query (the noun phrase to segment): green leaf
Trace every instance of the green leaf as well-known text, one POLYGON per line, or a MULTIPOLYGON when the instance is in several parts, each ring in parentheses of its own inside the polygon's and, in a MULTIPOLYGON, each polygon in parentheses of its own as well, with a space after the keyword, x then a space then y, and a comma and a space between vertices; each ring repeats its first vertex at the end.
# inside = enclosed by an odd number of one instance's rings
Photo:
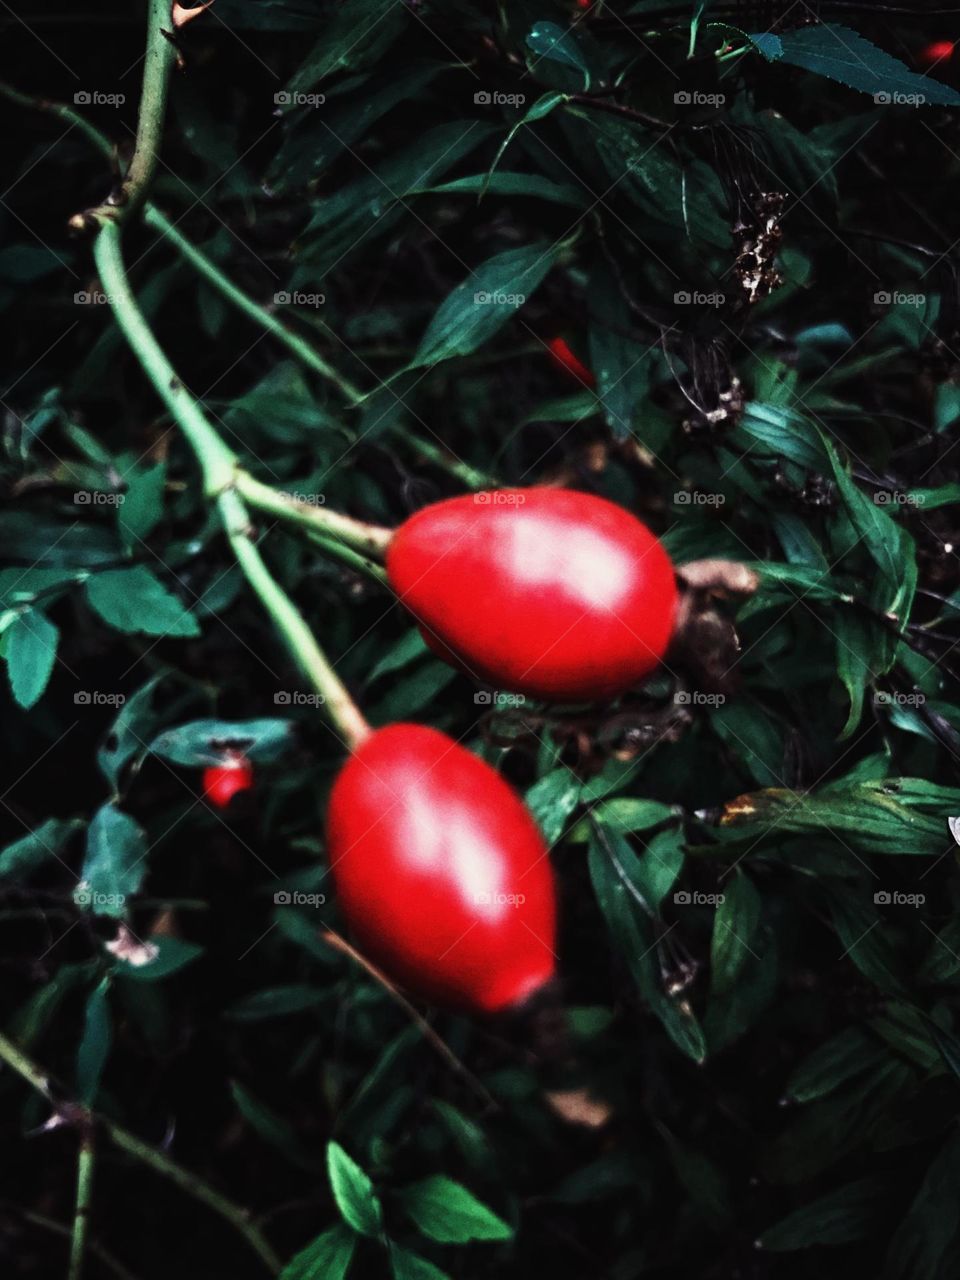
POLYGON ((258 1021, 271 1018, 282 1017, 316 1008, 324 995, 323 989, 305 984, 290 984, 256 991, 235 1002, 226 1009, 224 1016, 236 1021, 258 1021))
POLYGON ((5 846, 0 852, 0 880, 9 878, 23 880, 50 858, 56 858, 71 834, 83 824, 77 820, 49 818, 34 830, 5 846))
POLYGON ((563 835, 570 817, 579 803, 581 783, 572 772, 564 767, 549 772, 526 792, 526 802, 542 831, 547 845, 553 845, 563 835))
POLYGON ((575 208, 584 208, 589 200, 584 188, 557 182, 535 173, 505 171, 484 174, 476 174, 424 189, 416 194, 426 193, 450 195, 466 195, 495 194, 536 198, 575 208))
POLYGON ((597 389, 608 425, 617 439, 622 440, 631 435, 641 404, 649 389, 653 346, 629 336, 633 325, 631 313, 613 270, 605 259, 599 259, 591 273, 589 286, 590 308, 590 364, 597 380, 597 389))
POLYGON ((960 812, 960 791, 945 788, 941 809, 923 779, 900 778, 821 788, 818 792, 804 794, 777 787, 747 794, 727 804, 717 832, 720 838, 763 839, 772 835, 779 839, 788 832, 833 836, 862 851, 894 855, 942 855, 947 837, 945 812, 960 812))
POLYGON ((816 1049, 796 1067, 790 1077, 785 1090, 785 1096, 799 1103, 809 1102, 823 1097, 863 1072, 878 1065, 885 1058, 885 1050, 856 1027, 851 1027, 834 1036, 816 1049))
POLYGON ((157 936, 150 939, 150 944, 156 948, 156 957, 144 965, 133 965, 121 959, 117 961, 116 970, 117 976, 129 981, 142 982, 154 982, 167 977, 183 968, 204 953, 203 947, 185 940, 170 936, 157 936))
POLYGON ((76 903, 98 915, 121 917, 125 914, 125 904, 138 890, 146 872, 147 841, 144 832, 133 819, 109 802, 97 811, 88 829, 86 854, 81 873, 81 882, 74 894, 76 903))
POLYGON ((230 1086, 233 1099, 240 1113, 263 1140, 281 1151, 295 1164, 309 1171, 318 1171, 323 1163, 305 1149, 293 1124, 269 1107, 238 1082, 233 1081, 230 1086))
MULTIPOLYGON (((212 719, 193 721, 163 732, 149 744, 149 752, 175 764, 190 767, 202 767, 220 764, 230 752, 237 752, 256 762, 269 762, 277 759, 293 746, 295 729, 293 721, 277 718, 265 718, 246 721, 229 721, 212 719)), ((275 696, 291 698, 289 693, 275 696)))
POLYGON ((111 626, 126 633, 143 633, 156 636, 193 637, 200 635, 199 625, 194 617, 149 569, 139 565, 134 567, 106 570, 96 573, 87 580, 85 588, 90 606, 111 626))
MULTIPOLYGON (((326 23, 323 36, 316 47, 291 79, 287 87, 290 95, 296 93, 308 93, 334 73, 375 62, 387 51, 407 23, 404 7, 391 0, 345 0, 332 14, 332 18, 326 23)), ((296 102, 283 103, 279 103, 295 109, 296 102)))
POLYGON ((778 46, 762 34, 748 37, 766 59, 790 63, 879 98, 881 104, 904 99, 910 105, 960 105, 960 94, 950 87, 925 75, 915 73, 897 59, 875 46, 854 30, 838 24, 822 23, 781 32, 778 46))
POLYGON ((482 1203, 463 1185, 443 1175, 434 1175, 404 1189, 402 1199, 405 1210, 423 1234, 440 1243, 466 1243, 470 1241, 506 1240, 512 1238, 513 1232, 511 1227, 482 1203))
POLYGON ((57 627, 38 609, 30 609, 19 615, 5 634, 5 653, 11 690, 17 703, 26 710, 32 707, 42 695, 47 685, 55 663, 59 633, 57 627))
POLYGON ((418 628, 412 628, 381 657, 370 672, 366 679, 368 684, 383 675, 402 669, 418 659, 427 656, 430 652, 418 628))
POLYGON ((117 505, 118 528, 121 540, 127 551, 134 551, 139 543, 147 538, 162 518, 166 478, 166 464, 162 462, 152 467, 136 470, 126 476, 127 487, 122 502, 117 505))
POLYGON ((280 1274, 279 1280, 343 1280, 352 1260, 356 1245, 356 1236, 345 1227, 338 1224, 320 1235, 289 1261, 280 1274))
POLYGON ((372 1183, 366 1174, 337 1142, 331 1140, 327 1149, 327 1167, 332 1191, 339 1210, 345 1222, 359 1234, 374 1237, 379 1236, 382 1229, 382 1209, 372 1183))
POLYGON ((84 1028, 77 1055, 76 1074, 78 1101, 87 1106, 92 1105, 96 1099, 102 1074, 112 1043, 112 1024, 107 997, 109 978, 104 978, 92 992, 86 1004, 84 1028))
POLYGON ((116 794, 118 787, 120 774, 129 761, 137 756, 146 754, 149 741, 156 719, 152 706, 153 692, 164 675, 160 674, 151 678, 123 703, 103 744, 97 751, 97 761, 101 771, 116 794))
POLYGON ((393 1280, 450 1280, 449 1275, 424 1258, 391 1242, 390 1247, 390 1263, 393 1280))
POLYGON ((764 1233, 759 1242, 761 1248, 769 1251, 784 1252, 811 1248, 818 1245, 837 1246, 870 1238, 881 1223, 888 1208, 886 1192, 889 1187, 889 1178, 871 1176, 843 1186, 792 1212, 764 1233))
POLYGON ((506 324, 533 293, 550 270, 559 252, 559 246, 538 242, 501 253, 482 264, 443 301, 428 326, 409 368, 430 366, 459 355, 469 354, 484 344, 506 324))
POLYGON ((704 1062, 706 1055, 706 1041, 701 1027, 687 1002, 676 1000, 666 993, 659 961, 657 942, 650 919, 651 905, 644 897, 631 873, 634 865, 627 860, 624 844, 598 825, 591 839, 588 858, 591 878, 597 898, 611 934, 643 995, 675 1044, 696 1063, 704 1062))
POLYGON ((485 178, 481 184, 479 193, 482 197, 492 188, 495 177, 495 172, 503 155, 520 129, 547 116, 566 99, 563 94, 555 93, 548 93, 537 99, 518 121, 510 129, 497 151, 485 178))
POLYGON ((590 86, 590 70, 582 52, 575 38, 570 31, 552 22, 540 21, 532 27, 526 38, 526 43, 539 57, 554 61, 574 68, 582 72, 584 79, 584 88, 588 90, 590 86))
POLYGON ((712 989, 723 992, 734 985, 749 957, 754 954, 751 946, 760 923, 761 899, 749 876, 738 870, 724 881, 723 891, 724 897, 715 914, 711 948, 712 989))
POLYGON ((887 1276, 908 1276, 913 1280, 938 1280, 955 1273, 958 1236, 960 1232, 960 1202, 956 1195, 957 1184, 960 1179, 960 1134, 954 1128, 929 1167, 922 1184, 894 1235, 889 1248, 887 1276))

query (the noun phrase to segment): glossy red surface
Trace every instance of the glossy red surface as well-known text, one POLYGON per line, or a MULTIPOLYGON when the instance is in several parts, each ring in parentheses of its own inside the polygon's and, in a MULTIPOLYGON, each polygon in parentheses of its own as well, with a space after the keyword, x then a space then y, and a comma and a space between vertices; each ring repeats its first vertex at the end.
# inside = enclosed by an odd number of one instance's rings
POLYGON ((240 758, 235 761, 225 764, 206 768, 203 773, 202 782, 203 796, 217 808, 226 808, 237 793, 251 789, 253 785, 254 774, 252 765, 245 758, 240 758))
POLYGON ((949 40, 942 40, 932 42, 923 48, 917 56, 917 60, 922 66, 932 67, 941 62, 949 61, 952 57, 955 49, 954 42, 949 40))
POLYGON ((327 817, 328 852, 339 904, 366 954, 400 985, 436 1003, 490 1013, 511 1007, 541 987, 554 973, 555 899, 552 869, 540 832, 524 804, 496 771, 441 732, 417 725, 399 724, 375 731, 350 758, 333 785, 327 817))
POLYGON ((563 337, 554 337, 547 345, 555 364, 565 372, 571 375, 577 380, 589 387, 593 387, 595 383, 595 377, 591 370, 579 360, 563 337))
POLYGON ((628 511, 603 499, 568 489, 532 488, 461 496, 428 506, 401 524, 388 549, 387 570, 394 589, 419 622, 429 645, 479 680, 501 689, 561 702, 605 699, 625 690, 655 669, 670 642, 676 614, 677 592, 672 563, 657 538, 628 511))

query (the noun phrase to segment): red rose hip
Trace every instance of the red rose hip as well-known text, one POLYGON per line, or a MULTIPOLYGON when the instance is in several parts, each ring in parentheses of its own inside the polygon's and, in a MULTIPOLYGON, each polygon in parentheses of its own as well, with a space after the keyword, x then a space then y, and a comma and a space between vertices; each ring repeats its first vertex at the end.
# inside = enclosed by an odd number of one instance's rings
POLYGON ((498 687, 557 702, 609 699, 649 674, 661 660, 672 636, 679 599, 671 560, 657 538, 636 517, 607 500, 576 491, 543 487, 465 495, 428 506, 402 524, 387 547, 387 572, 398 597, 415 616, 430 647, 478 679, 498 687))
POLYGON ((437 730, 410 724, 397 724, 374 732, 358 746, 334 783, 327 816, 328 852, 339 904, 366 954, 401 985, 433 1002, 488 1014, 514 1007, 545 985, 554 974, 555 898, 552 871, 543 838, 524 804, 495 770, 437 730))
POLYGON ((586 386, 591 388, 595 386, 595 377, 591 370, 575 355, 565 339, 559 336, 550 340, 547 345, 554 363, 560 369, 586 386))
POLYGON ((238 755, 229 759, 220 765, 207 767, 203 772, 202 785, 204 797, 217 808, 226 808, 236 794, 252 788, 254 775, 252 766, 246 758, 238 755))

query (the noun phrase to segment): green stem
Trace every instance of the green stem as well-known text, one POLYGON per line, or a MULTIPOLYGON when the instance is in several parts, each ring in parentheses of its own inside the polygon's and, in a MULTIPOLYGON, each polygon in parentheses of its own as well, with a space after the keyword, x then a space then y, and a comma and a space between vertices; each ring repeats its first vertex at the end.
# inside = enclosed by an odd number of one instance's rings
POLYGON ((381 585, 389 587, 389 578, 383 567, 355 551, 342 542, 329 537, 320 531, 306 530, 306 536, 331 558, 339 560, 351 568, 370 578, 381 585))
POLYGON ((327 538, 342 542, 361 554, 378 560, 382 559, 393 535, 393 530, 357 520, 319 505, 300 500, 290 494, 281 492, 257 480, 248 473, 241 470, 236 473, 236 489, 251 506, 282 519, 319 533, 327 538))
POLYGON ((198 403, 180 380, 139 309, 128 282, 122 256, 120 226, 112 221, 103 225, 94 242, 93 252, 100 280, 117 322, 147 376, 188 440, 201 466, 206 494, 213 498, 233 484, 237 459, 208 421, 198 403))
MULTIPOLYGON (((26 1222, 61 1237, 70 1238, 73 1230, 62 1223, 15 1204, 9 1205, 26 1222)), ((136 1276, 95 1240, 91 1240, 88 1246, 88 1252, 102 1263, 104 1269, 111 1272, 121 1280, 139 1280, 136 1276)))
POLYGON ((247 1242, 273 1275, 279 1274, 282 1265, 278 1256, 253 1222, 248 1211, 236 1205, 189 1171, 170 1159, 159 1150, 143 1142, 133 1134, 107 1120, 102 1120, 103 1125, 114 1144, 129 1155, 167 1179, 187 1194, 207 1206, 229 1223, 247 1242))
POLYGON ((335 727, 339 729, 350 749, 354 749, 370 734, 370 727, 319 646, 300 612, 273 577, 256 545, 243 500, 234 489, 219 494, 218 506, 227 536, 242 571, 313 687, 322 696, 325 711, 335 727))
POLYGON ((499 481, 494 477, 449 454, 439 446, 418 436, 402 424, 394 423, 391 429, 396 437, 403 440, 424 459, 440 467, 458 479, 469 489, 485 489, 498 487, 499 481))
POLYGON ((58 118, 81 130, 89 142, 107 158, 111 163, 115 162, 116 156, 114 147, 108 138, 79 112, 67 105, 25 94, 4 82, 0 82, 0 94, 16 105, 26 108, 41 110, 58 118))
MULTIPOLYGON (((361 403, 365 394, 314 350, 310 343, 282 323, 269 311, 247 295, 204 253, 185 237, 157 206, 148 200, 144 206, 144 221, 165 238, 198 273, 227 300, 251 320, 273 336, 306 366, 335 385, 352 406, 361 403)), ((479 471, 398 423, 389 428, 424 460, 440 467, 472 489, 492 488, 499 484, 497 478, 479 471)), ((92 144, 111 161, 115 161, 115 150, 109 139, 79 113, 67 105, 29 96, 0 81, 0 94, 19 106, 44 111, 80 129, 92 144)))
POLYGON ((363 393, 318 354, 308 342, 282 324, 271 312, 257 303, 233 283, 217 265, 178 231, 175 225, 155 206, 151 204, 145 208, 144 221, 165 237, 187 262, 229 302, 255 323, 275 337, 309 368, 337 386, 346 399, 353 404, 359 402, 363 393))
MULTIPOLYGON (((114 1145, 170 1181, 195 1199, 205 1204, 234 1227, 262 1259, 272 1274, 277 1275, 281 1269, 280 1260, 250 1218, 248 1211, 236 1205, 159 1150, 151 1146, 108 1118, 95 1116, 74 1103, 56 1102, 52 1093, 49 1077, 9 1038, 0 1033, 0 1058, 48 1101, 60 1116, 77 1120, 85 1125, 90 1123, 104 1131, 114 1145)), ((82 1180, 89 1189, 92 1172, 92 1161, 82 1180)), ((78 1177, 78 1205, 81 1199, 80 1182, 78 1177)))
POLYGON ((130 165, 119 188, 98 206, 74 217, 70 224, 76 229, 121 222, 131 214, 144 199, 157 166, 165 116, 169 76, 177 57, 176 47, 163 25, 170 21, 170 0, 149 0, 146 52, 134 152, 130 165))
POLYGON ((95 1161, 95 1150, 92 1130, 88 1129, 84 1134, 79 1151, 76 1201, 72 1233, 68 1280, 81 1280, 87 1241, 91 1209, 95 1161))

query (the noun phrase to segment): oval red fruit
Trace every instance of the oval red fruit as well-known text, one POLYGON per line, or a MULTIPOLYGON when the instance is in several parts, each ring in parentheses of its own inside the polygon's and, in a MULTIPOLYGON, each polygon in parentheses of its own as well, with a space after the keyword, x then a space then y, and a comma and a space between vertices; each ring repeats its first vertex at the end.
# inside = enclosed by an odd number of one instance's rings
POLYGON ((409 723, 382 728, 363 741, 338 775, 331 794, 327 820, 329 860, 340 906, 367 955, 402 986, 436 1003, 491 1013, 515 1006, 544 985, 554 974, 555 901, 553 877, 545 844, 527 808, 496 771, 439 731, 409 723))
POLYGON ((941 62, 951 60, 955 47, 954 42, 947 40, 933 41, 923 48, 917 56, 917 62, 922 66, 932 67, 941 62))
POLYGON ((572 376, 582 383, 591 388, 595 386, 595 377, 591 370, 579 360, 567 343, 562 337, 554 337, 547 345, 556 366, 572 376))
POLYGON ((575 491, 542 487, 465 495, 428 506, 401 524, 388 548, 387 570, 393 588, 418 621, 430 647, 477 678, 498 688, 560 702, 606 699, 625 690, 650 673, 662 659, 674 628, 678 597, 672 563, 658 539, 634 516, 608 500, 575 491))
POLYGON ((252 789, 254 775, 252 765, 245 757, 239 756, 220 765, 207 767, 204 771, 202 780, 203 796, 217 808, 226 808, 237 793, 252 789))

